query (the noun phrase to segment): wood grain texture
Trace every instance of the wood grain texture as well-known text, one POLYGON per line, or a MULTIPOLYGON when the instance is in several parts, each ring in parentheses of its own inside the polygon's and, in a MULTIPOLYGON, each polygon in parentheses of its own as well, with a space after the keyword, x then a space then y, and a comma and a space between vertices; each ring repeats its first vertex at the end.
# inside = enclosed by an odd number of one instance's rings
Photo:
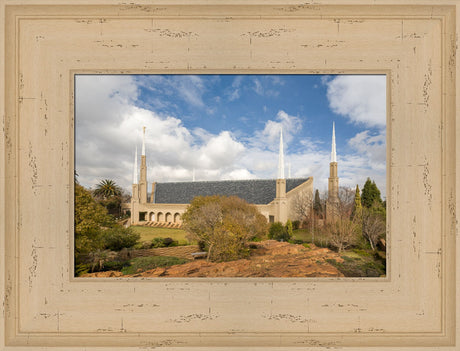
POLYGON ((460 195, 458 174, 460 130, 456 84, 459 72, 456 63, 459 1, 412 1, 396 2, 355 0, 304 3, 295 1, 280 5, 278 1, 187 1, 125 4, 108 1, 66 1, 37 0, 33 2, 2 0, 0 12, 5 24, 1 39, 3 77, 1 81, 2 131, 0 142, 0 284, 2 295, 0 326, 0 346, 7 350, 23 350, 25 346, 60 347, 63 351, 69 347, 120 349, 180 348, 184 350, 240 347, 277 350, 301 347, 305 349, 350 348, 360 346, 362 351, 377 345, 382 350, 403 346, 416 350, 425 345, 426 350, 456 350, 459 346, 459 281, 457 207, 460 195), (209 278, 93 279, 73 278, 73 178, 74 166, 73 75, 79 73, 296 73, 378 73, 387 74, 387 139, 388 265, 386 278, 209 278))

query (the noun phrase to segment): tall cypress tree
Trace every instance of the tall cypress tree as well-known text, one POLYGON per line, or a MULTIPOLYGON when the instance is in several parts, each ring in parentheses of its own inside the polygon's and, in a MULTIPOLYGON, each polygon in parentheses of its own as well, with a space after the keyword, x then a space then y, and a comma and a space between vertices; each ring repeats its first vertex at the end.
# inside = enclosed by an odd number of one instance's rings
POLYGON ((363 207, 370 208, 376 206, 380 206, 382 205, 382 201, 380 191, 377 186, 376 187, 375 181, 370 181, 372 180, 368 177, 363 188, 361 196, 361 202, 363 207))
POLYGON ((316 189, 315 194, 313 206, 314 211, 316 215, 321 216, 323 211, 322 207, 319 193, 318 189, 316 189))
POLYGON ((362 206, 360 192, 358 184, 356 187, 353 208, 351 216, 352 219, 356 217, 356 218, 360 218, 362 215, 362 206))

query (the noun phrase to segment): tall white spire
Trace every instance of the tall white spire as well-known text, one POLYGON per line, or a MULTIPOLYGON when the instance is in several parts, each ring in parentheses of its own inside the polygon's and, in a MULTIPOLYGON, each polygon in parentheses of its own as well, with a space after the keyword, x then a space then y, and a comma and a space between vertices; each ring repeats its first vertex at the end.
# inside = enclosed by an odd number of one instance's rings
POLYGON ((144 125, 143 129, 143 133, 142 146, 142 154, 140 155, 145 156, 145 131, 146 127, 144 125))
POLYGON ((336 151, 335 133, 335 124, 333 121, 332 143, 331 158, 331 162, 337 162, 336 151))
POLYGON ((136 145, 135 154, 134 165, 133 180, 133 184, 138 184, 138 169, 137 160, 138 156, 137 151, 137 147, 136 145))
POLYGON ((284 158, 283 139, 283 135, 282 128, 281 126, 280 134, 280 138, 279 155, 278 174, 278 179, 285 179, 284 166, 284 158))

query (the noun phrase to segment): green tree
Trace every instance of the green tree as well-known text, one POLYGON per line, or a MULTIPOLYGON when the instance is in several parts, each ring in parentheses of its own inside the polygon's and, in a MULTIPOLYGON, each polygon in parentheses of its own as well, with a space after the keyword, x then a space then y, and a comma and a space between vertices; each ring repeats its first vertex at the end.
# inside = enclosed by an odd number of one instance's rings
POLYGON ((318 189, 316 189, 314 199, 313 209, 316 215, 321 218, 323 217, 323 207, 321 203, 320 195, 318 189))
POLYGON ((288 225, 284 226, 281 222, 275 222, 270 225, 270 226, 268 234, 268 238, 271 239, 279 241, 286 241, 286 242, 293 236, 289 234, 288 225))
POLYGON ((118 251, 124 248, 128 248, 133 246, 138 242, 140 238, 140 234, 136 233, 130 228, 125 228, 121 226, 117 225, 102 231, 102 239, 104 248, 114 251, 118 251))
POLYGON ((113 217, 108 214, 107 209, 95 201, 91 194, 91 192, 75 182, 74 222, 75 242, 75 258, 77 263, 81 263, 83 257, 89 253, 103 248, 103 244, 101 236, 102 228, 106 228, 114 225, 113 217))
POLYGON ((286 223, 286 230, 289 237, 290 238, 292 238, 293 234, 293 224, 291 220, 289 218, 286 223))
POLYGON ((356 185, 355 195, 354 200, 352 212, 351 217, 353 219, 360 219, 362 216, 362 210, 363 210, 360 193, 360 190, 358 185, 356 185))
POLYGON ((215 261, 230 261, 245 257, 249 254, 248 242, 256 237, 266 236, 267 228, 266 218, 258 211, 256 207, 235 196, 228 197, 214 195, 216 196, 199 196, 194 198, 191 202, 186 211, 182 216, 184 229, 187 231, 189 240, 195 240, 203 243, 208 252, 208 260, 215 261))
POLYGON ((96 197, 99 197, 103 199, 107 199, 113 197, 120 196, 122 195, 122 191, 120 187, 112 180, 108 179, 102 179, 97 185, 93 193, 96 197))
POLYGON ((100 204, 104 206, 108 211, 110 215, 119 216, 121 212, 121 204, 123 200, 123 192, 121 187, 116 184, 113 180, 108 179, 104 179, 99 182, 93 192, 93 194, 100 204))
POLYGON ((114 250, 132 246, 139 239, 138 235, 133 233, 130 228, 125 228, 116 224, 112 216, 108 214, 107 209, 95 200, 91 192, 75 182, 74 215, 75 257, 75 267, 76 273, 82 273, 86 270, 95 268, 95 261, 101 267, 107 254, 101 251, 107 248, 114 250))
POLYGON ((362 206, 368 208, 379 206, 382 206, 382 201, 380 191, 376 185, 374 181, 373 180, 372 182, 370 178, 367 178, 367 179, 362 190, 361 199, 362 206))

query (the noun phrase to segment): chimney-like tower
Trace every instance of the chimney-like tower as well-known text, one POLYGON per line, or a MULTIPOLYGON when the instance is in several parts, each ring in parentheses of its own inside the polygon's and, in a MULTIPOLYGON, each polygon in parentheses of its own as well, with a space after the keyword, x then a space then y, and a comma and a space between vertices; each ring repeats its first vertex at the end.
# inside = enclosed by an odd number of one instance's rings
POLYGON ((287 209, 286 186, 286 181, 284 173, 284 156, 283 137, 282 128, 281 126, 280 135, 279 157, 278 170, 278 177, 276 181, 276 196, 275 201, 276 210, 275 221, 278 221, 284 224, 287 220, 287 209))
POLYGON ((146 165, 145 144, 145 127, 143 127, 142 151, 141 157, 140 176, 139 185, 140 203, 147 203, 147 169, 146 165))

